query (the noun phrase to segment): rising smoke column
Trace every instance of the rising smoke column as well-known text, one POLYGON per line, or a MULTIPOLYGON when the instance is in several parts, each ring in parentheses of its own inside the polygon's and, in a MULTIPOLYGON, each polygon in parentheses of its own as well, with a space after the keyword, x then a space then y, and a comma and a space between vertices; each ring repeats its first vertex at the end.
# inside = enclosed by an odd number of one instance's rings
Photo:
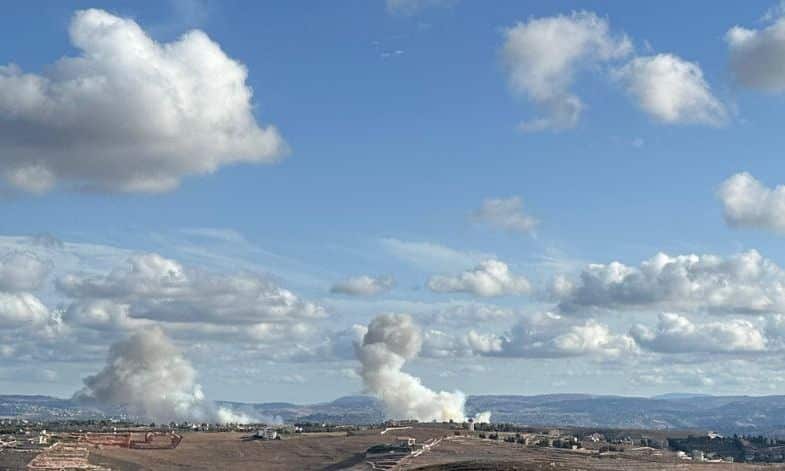
POLYGON ((85 387, 74 395, 78 399, 93 399, 101 403, 125 406, 129 413, 160 422, 181 421, 220 423, 238 422, 245 423, 252 421, 249 416, 235 414, 230 410, 216 405, 205 398, 201 387, 196 381, 196 371, 161 329, 157 327, 137 332, 127 339, 117 342, 111 346, 105 367, 98 373, 84 379, 85 387))
POLYGON ((465 395, 459 391, 453 393, 441 391, 436 392, 423 385, 420 379, 400 370, 406 361, 416 357, 422 346, 422 334, 409 315, 386 314, 378 316, 370 323, 361 344, 356 345, 356 354, 361 364, 360 374, 367 389, 382 400, 388 416, 397 419, 416 419, 422 421, 464 421, 465 395))

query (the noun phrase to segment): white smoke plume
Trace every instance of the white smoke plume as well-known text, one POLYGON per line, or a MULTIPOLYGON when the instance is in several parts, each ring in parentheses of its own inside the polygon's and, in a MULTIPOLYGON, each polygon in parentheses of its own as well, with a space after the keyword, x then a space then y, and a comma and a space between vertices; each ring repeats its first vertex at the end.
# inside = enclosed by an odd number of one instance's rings
POLYGON ((400 370, 407 361, 416 357, 422 346, 422 334, 410 316, 401 314, 386 314, 377 316, 369 325, 361 344, 356 346, 356 354, 361 364, 360 374, 367 389, 382 400, 389 417, 399 419, 415 419, 421 421, 465 421, 464 408, 466 397, 462 392, 436 392, 423 385, 420 379, 400 370))
POLYGON ((476 414, 472 420, 476 423, 490 423, 491 419, 491 412, 489 411, 485 411, 476 414))
POLYGON ((102 404, 125 406, 129 413, 159 422, 170 422, 247 423, 256 421, 247 415, 235 413, 231 410, 217 405, 204 397, 201 386, 196 382, 196 370, 159 327, 137 332, 127 339, 114 343, 110 349, 105 367, 98 373, 84 379, 85 387, 74 395, 79 399, 93 399, 102 404))

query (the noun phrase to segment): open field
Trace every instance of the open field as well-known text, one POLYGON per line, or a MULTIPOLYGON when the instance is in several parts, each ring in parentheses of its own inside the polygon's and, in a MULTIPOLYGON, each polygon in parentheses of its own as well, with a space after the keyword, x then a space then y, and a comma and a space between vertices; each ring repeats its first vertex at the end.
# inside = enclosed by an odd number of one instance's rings
POLYGON ((7 471, 25 470, 27 464, 38 454, 27 452, 21 452, 9 449, 0 450, 0 470, 4 471, 9 470, 7 471))
MULTIPOLYGON (((178 448, 146 450, 107 446, 89 449, 88 463, 119 471, 168 470, 212 470, 216 469, 239 470, 253 469, 274 470, 335 470, 339 469, 368 470, 365 453, 369 447, 383 443, 394 443, 399 436, 414 436, 419 444, 434 440, 439 443, 417 456, 409 456, 384 469, 440 471, 481 470, 505 471, 578 470, 618 471, 623 470, 694 470, 701 471, 724 470, 730 471, 785 470, 785 465, 730 463, 697 463, 679 460, 673 452, 641 447, 626 447, 624 452, 607 452, 599 455, 596 450, 568 450, 556 448, 529 446, 501 441, 456 435, 448 426, 419 424, 411 428, 392 429, 383 434, 381 429, 349 434, 343 432, 298 434, 284 439, 271 441, 249 440, 246 434, 237 432, 207 433, 185 433, 178 448)), ((6 452, 0 454, 0 469, 23 469, 34 453, 6 452)))
POLYGON ((304 434, 282 440, 269 441, 247 440, 244 433, 186 433, 177 449, 168 450, 136 450, 124 448, 105 448, 92 450, 90 463, 102 464, 122 471, 155 470, 210 469, 245 470, 249 469, 282 470, 300 469, 305 470, 344 469, 349 468, 366 469, 364 452, 371 446, 382 443, 393 443, 399 435, 413 436, 420 442, 436 436, 448 435, 451 431, 438 427, 419 426, 413 429, 393 430, 382 435, 380 429, 348 435, 343 433, 304 434))
POLYGON ((184 469, 209 470, 219 469, 234 470, 261 469, 279 470, 300 469, 324 469, 332 465, 340 464, 339 469, 362 460, 364 451, 374 444, 393 441, 395 437, 380 436, 378 430, 367 434, 351 436, 331 434, 309 434, 288 439, 271 441, 245 440, 245 433, 186 433, 178 448, 170 450, 137 450, 118 448, 106 448, 93 451, 94 462, 110 463, 101 460, 109 458, 113 463, 109 465, 121 471, 144 470, 180 470, 184 469))
POLYGON ((305 434, 282 440, 270 441, 246 440, 243 433, 187 433, 176 450, 137 450, 122 448, 104 448, 91 451, 91 462, 123 471, 196 469, 201 470, 225 469, 230 470, 262 469, 267 470, 305 470, 370 469, 365 462, 364 450, 375 444, 394 442, 397 436, 413 436, 421 443, 431 438, 448 437, 432 449, 403 463, 399 469, 450 470, 514 470, 531 471, 560 469, 613 471, 620 470, 687 470, 710 471, 714 470, 743 471, 785 469, 783 465, 751 465, 739 463, 692 463, 678 460, 673 453, 654 451, 650 449, 633 450, 620 453, 607 453, 600 456, 592 452, 529 447, 497 441, 453 436, 453 432, 445 427, 419 425, 414 428, 390 431, 382 435, 378 429, 350 435, 340 434, 305 434))
POLYGON ((708 471, 719 470, 732 471, 785 470, 785 465, 755 465, 739 463, 693 463, 677 459, 674 453, 643 449, 617 453, 607 453, 600 456, 593 452, 581 450, 574 451, 551 448, 528 447, 491 440, 456 437, 444 441, 430 452, 419 456, 401 469, 416 469, 426 471, 457 471, 472 470, 517 471, 566 470, 618 471, 635 470, 685 470, 708 471))

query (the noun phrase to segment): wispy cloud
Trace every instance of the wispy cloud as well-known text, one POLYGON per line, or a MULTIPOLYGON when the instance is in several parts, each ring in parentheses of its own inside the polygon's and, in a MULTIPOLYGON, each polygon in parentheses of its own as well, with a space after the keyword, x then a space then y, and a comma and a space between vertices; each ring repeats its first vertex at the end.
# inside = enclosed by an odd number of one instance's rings
POLYGON ((379 240, 383 249, 400 260, 430 272, 440 272, 466 269, 476 265, 485 259, 494 258, 493 254, 478 252, 457 250, 437 243, 422 241, 406 241, 394 238, 384 238, 379 240))

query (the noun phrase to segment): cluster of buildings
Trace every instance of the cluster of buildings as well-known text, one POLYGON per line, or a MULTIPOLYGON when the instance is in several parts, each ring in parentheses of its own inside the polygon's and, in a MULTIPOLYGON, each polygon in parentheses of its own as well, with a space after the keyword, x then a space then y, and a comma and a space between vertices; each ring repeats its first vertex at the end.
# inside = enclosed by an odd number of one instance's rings
POLYGON ((683 451, 677 451, 677 456, 683 460, 688 460, 696 462, 717 463, 733 463, 736 459, 732 456, 724 457, 718 456, 716 453, 712 452, 707 453, 702 450, 695 449, 691 451, 689 454, 683 451))
POLYGON ((686 460, 705 462, 758 462, 781 463, 785 462, 785 441, 769 437, 759 436, 750 437, 740 436, 725 437, 716 433, 710 432, 705 435, 690 435, 684 438, 671 438, 671 448, 675 449, 681 459, 686 460))
POLYGON ((470 434, 474 433, 479 439, 485 439, 500 440, 511 443, 515 443, 526 446, 551 447, 559 448, 576 449, 582 448, 581 440, 574 434, 568 434, 556 429, 545 431, 532 431, 528 432, 508 431, 479 432, 475 433, 475 430, 470 423, 467 429, 470 434))
POLYGON ((22 450, 28 449, 32 451, 36 451, 50 444, 52 437, 46 430, 40 430, 20 429, 12 433, 0 434, 0 449, 11 448, 11 449, 22 450))

